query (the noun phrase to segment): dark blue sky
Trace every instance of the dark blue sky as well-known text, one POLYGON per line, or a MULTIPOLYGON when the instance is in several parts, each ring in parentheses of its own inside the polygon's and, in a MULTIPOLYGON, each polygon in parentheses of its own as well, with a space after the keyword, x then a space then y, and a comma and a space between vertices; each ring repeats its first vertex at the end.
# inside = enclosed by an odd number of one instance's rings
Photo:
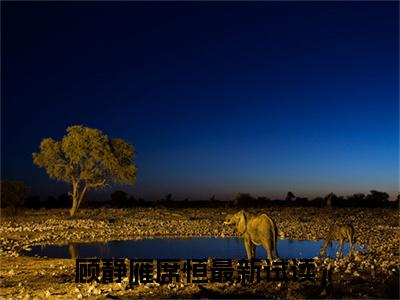
POLYGON ((170 192, 177 198, 207 199, 214 194, 220 199, 226 199, 241 191, 282 199, 289 190, 298 195, 311 197, 328 193, 347 194, 375 189, 386 191, 393 197, 398 192, 399 76, 398 2, 310 2, 306 3, 280 2, 209 3, 205 2, 156 3, 132 2, 107 3, 103 2, 63 3, 48 2, 2 3, 2 178, 25 181, 36 194, 60 193, 67 190, 69 186, 49 180, 44 170, 33 167, 31 155, 44 137, 62 138, 68 125, 80 124, 100 129, 111 137, 121 137, 136 146, 139 171, 135 187, 124 189, 132 194, 150 199, 157 199, 170 192))

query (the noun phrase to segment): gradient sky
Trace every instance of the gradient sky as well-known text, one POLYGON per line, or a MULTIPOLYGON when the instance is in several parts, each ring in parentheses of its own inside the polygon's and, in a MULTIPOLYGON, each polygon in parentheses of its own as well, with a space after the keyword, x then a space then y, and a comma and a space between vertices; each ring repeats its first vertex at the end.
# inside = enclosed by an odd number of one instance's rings
POLYGON ((333 192, 344 195, 376 189, 388 192, 393 198, 398 191, 399 89, 399 2, 310 2, 306 3, 280 2, 209 3, 205 2, 167 3, 121 2, 117 3, 95 2, 76 3, 32 2, 2 2, 2 166, 2 178, 25 181, 36 194, 58 194, 68 190, 70 186, 49 180, 44 170, 33 167, 31 153, 37 151, 41 139, 47 137, 61 139, 67 126, 79 124, 100 129, 111 137, 121 137, 136 146, 139 172, 136 185, 123 189, 131 194, 149 199, 158 199, 170 192, 177 199, 207 199, 214 193, 218 199, 228 199, 240 191, 282 199, 290 189, 295 195, 312 197, 333 192))

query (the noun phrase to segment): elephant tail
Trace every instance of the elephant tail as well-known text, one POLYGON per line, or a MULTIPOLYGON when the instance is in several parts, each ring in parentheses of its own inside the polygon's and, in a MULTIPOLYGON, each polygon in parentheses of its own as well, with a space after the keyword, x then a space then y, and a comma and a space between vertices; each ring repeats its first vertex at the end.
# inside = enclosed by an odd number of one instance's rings
POLYGON ((272 222, 274 227, 273 234, 274 232, 273 241, 273 246, 274 250, 278 251, 277 250, 277 246, 278 230, 276 224, 273 222, 272 222))

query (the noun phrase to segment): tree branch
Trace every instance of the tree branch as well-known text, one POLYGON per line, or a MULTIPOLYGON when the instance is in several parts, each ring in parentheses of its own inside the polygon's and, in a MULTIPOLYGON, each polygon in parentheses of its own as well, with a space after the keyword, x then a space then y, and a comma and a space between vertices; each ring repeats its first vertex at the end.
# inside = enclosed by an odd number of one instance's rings
POLYGON ((85 187, 90 188, 95 188, 99 187, 106 186, 105 182, 107 181, 105 180, 102 181, 97 183, 87 183, 85 186, 85 187))
POLYGON ((88 188, 88 187, 89 186, 85 185, 80 194, 78 200, 78 204, 77 206, 79 207, 86 192, 88 188))

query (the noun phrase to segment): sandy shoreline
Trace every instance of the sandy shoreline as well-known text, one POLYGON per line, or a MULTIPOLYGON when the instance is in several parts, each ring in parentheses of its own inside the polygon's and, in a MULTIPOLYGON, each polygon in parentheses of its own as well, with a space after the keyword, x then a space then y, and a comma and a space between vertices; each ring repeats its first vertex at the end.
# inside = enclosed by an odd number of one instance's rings
POLYGON ((46 245, 65 244, 69 242, 86 242, 135 239, 150 237, 236 236, 234 229, 221 225, 227 213, 237 212, 235 209, 181 209, 171 210, 159 208, 137 208, 135 209, 111 209, 81 210, 75 219, 69 219, 67 210, 48 210, 28 211, 14 218, 2 216, 1 220, 0 275, 2 280, 0 296, 7 298, 44 298, 48 297, 71 298, 91 296, 100 297, 112 296, 123 297, 163 298, 168 297, 176 298, 201 297, 215 298, 223 295, 253 297, 306 298, 314 297, 321 298, 331 297, 343 298, 392 298, 390 291, 399 279, 399 253, 400 239, 399 212, 395 209, 335 209, 331 211, 315 208, 277 208, 249 210, 254 213, 267 213, 277 222, 280 238, 317 240, 325 237, 329 224, 335 220, 339 222, 351 222, 355 228, 357 243, 368 245, 368 251, 338 260, 319 261, 321 265, 332 264, 334 271, 335 284, 319 290, 318 283, 272 283, 249 286, 242 286, 234 284, 207 284, 203 286, 195 285, 142 286, 132 289, 127 288, 126 283, 94 286, 90 284, 75 284, 75 261, 68 259, 49 259, 20 256, 21 250, 36 245, 46 245))

